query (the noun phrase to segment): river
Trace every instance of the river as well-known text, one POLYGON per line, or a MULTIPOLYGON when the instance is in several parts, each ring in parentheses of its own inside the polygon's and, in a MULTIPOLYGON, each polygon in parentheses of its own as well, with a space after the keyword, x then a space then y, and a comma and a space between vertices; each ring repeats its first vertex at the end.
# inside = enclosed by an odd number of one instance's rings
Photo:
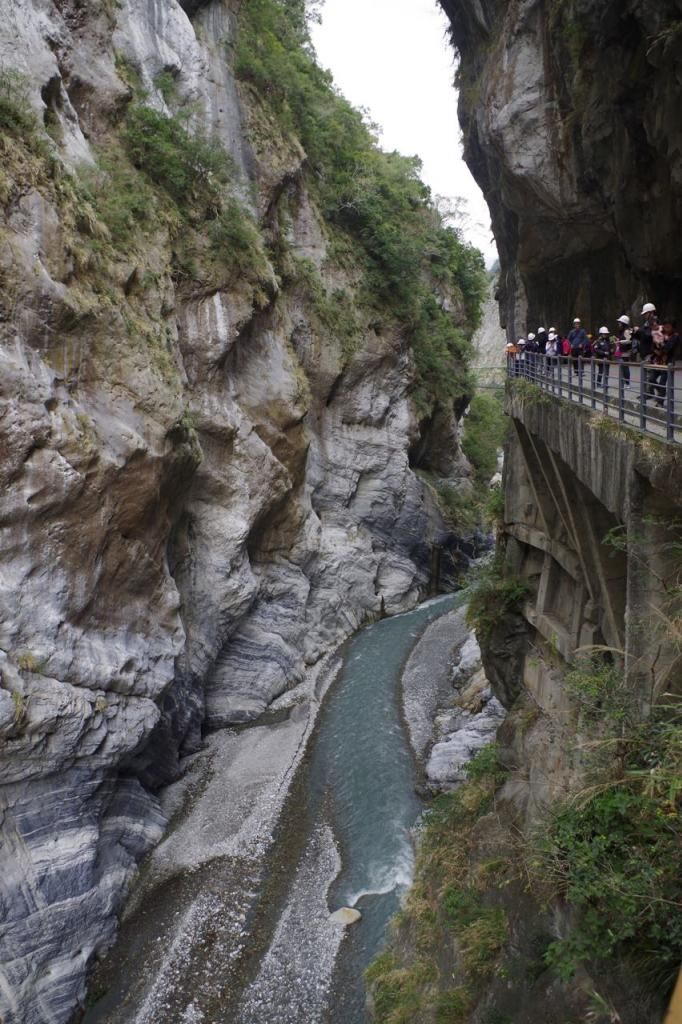
MULTIPOLYGON (((187 868, 138 895, 138 908, 129 914, 113 956, 94 982, 106 994, 85 1017, 85 1024, 362 1024, 366 1021, 363 972, 385 939, 387 924, 410 882, 413 865, 412 829, 422 808, 415 791, 417 772, 400 700, 400 678, 409 655, 428 626, 464 603, 463 594, 434 598, 411 612, 377 622, 356 634, 343 648, 341 666, 324 699, 310 738, 295 723, 301 709, 289 713, 287 721, 215 737, 213 746, 224 744, 225 779, 212 767, 208 786, 192 803, 188 818, 166 839, 151 860, 157 865, 187 863, 187 868), (221 815, 229 818, 234 801, 230 779, 241 754, 230 752, 230 743, 251 746, 250 766, 257 765, 296 744, 308 747, 282 809, 280 824, 271 829, 271 844, 260 870, 246 870, 237 862, 250 841, 240 810, 236 840, 226 844, 221 815), (329 922, 329 910, 351 905, 362 912, 362 921, 345 930, 329 922), (186 853, 215 832, 223 838, 213 848, 224 856, 210 856, 210 848, 195 864, 186 853), (239 922, 238 942, 234 942, 234 921, 239 922)), ((257 789, 247 780, 245 801, 253 802, 253 817, 262 816, 257 789)))
POLYGON ((342 670, 324 704, 303 775, 304 814, 300 814, 309 832, 302 861, 305 877, 296 876, 262 968, 243 997, 237 1017, 238 1024, 364 1024, 366 1017, 363 973, 384 941, 387 926, 412 878, 413 842, 411 831, 423 807, 416 793, 417 774, 399 698, 402 667, 427 626, 462 603, 462 595, 449 595, 426 602, 414 611, 375 623, 359 632, 344 646, 342 670), (328 911, 343 906, 359 909, 363 918, 344 935, 328 922, 328 911), (318 889, 311 901, 311 885, 318 889))

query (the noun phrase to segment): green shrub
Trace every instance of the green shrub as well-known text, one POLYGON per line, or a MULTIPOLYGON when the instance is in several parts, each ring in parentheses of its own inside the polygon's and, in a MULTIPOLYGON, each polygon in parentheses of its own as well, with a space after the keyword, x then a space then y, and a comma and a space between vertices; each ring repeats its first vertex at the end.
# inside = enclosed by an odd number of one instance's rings
POLYGON ((419 178, 420 166, 418 159, 380 151, 373 127, 335 90, 331 76, 317 65, 307 31, 304 0, 252 0, 242 9, 235 51, 235 70, 239 78, 250 86, 278 123, 283 133, 297 136, 306 152, 306 180, 339 245, 344 235, 352 239, 364 269, 363 304, 382 318, 398 321, 409 334, 416 365, 415 398, 420 412, 426 415, 436 403, 447 404, 469 392, 472 384, 465 367, 471 349, 467 337, 478 323, 486 282, 482 254, 462 241, 457 231, 445 225, 436 211, 428 189, 419 178), (442 296, 452 297, 462 311, 452 314, 442 296))
POLYGON ((633 710, 631 696, 625 689, 623 673, 620 667, 603 656, 581 656, 565 674, 565 690, 572 697, 585 719, 592 720, 607 714, 613 719, 623 719, 633 710))
POLYGON ((81 179, 89 199, 102 223, 106 226, 112 243, 117 247, 128 246, 137 232, 154 222, 159 208, 155 192, 144 176, 130 166, 124 158, 102 151, 98 157, 97 169, 84 168, 81 172, 81 179))
POLYGON ((458 935, 460 954, 463 967, 473 979, 479 979, 492 973, 500 952, 508 937, 508 922, 505 912, 500 908, 487 908, 480 916, 459 930, 458 935))
POLYGON ((464 1024, 468 1019, 472 1001, 471 996, 467 989, 462 986, 442 994, 438 998, 436 1005, 436 1024, 464 1024))
POLYGON ((498 451, 502 445, 506 428, 506 418, 503 411, 501 400, 495 396, 486 394, 476 394, 471 402, 469 412, 464 421, 464 435, 462 446, 464 453, 473 465, 477 478, 487 484, 496 471, 498 451))
MULTIPOLYGON (((506 914, 501 908, 486 905, 478 888, 479 878, 471 874, 469 857, 474 826, 489 805, 497 784, 494 771, 481 771, 479 777, 467 781, 455 791, 434 798, 424 815, 417 855, 414 881, 395 926, 398 935, 394 949, 383 951, 365 975, 375 1001, 379 995, 382 1015, 376 1014, 377 1021, 391 1024, 395 1021, 435 1020, 444 1024, 464 1024, 486 985, 486 979, 495 969, 509 930, 506 914), (430 974, 425 967, 438 965, 439 970, 430 974), (456 962, 452 958, 456 947, 458 951, 456 962), (453 989, 453 979, 460 984, 453 989)), ((502 857, 495 864, 496 879, 508 871, 509 865, 502 857)))
POLYGON ((165 102, 169 105, 175 102, 178 96, 178 89, 176 77, 169 71, 163 70, 154 77, 154 84, 156 88, 161 94, 165 102))
POLYGON ((0 70, 0 131, 23 145, 36 156, 45 161, 50 160, 50 149, 45 134, 38 118, 30 103, 29 96, 29 80, 22 73, 10 68, 0 70))
POLYGON ((484 517, 487 524, 491 527, 499 528, 503 525, 505 504, 504 492, 501 486, 493 486, 487 491, 484 512, 484 517))
POLYGON ((527 581, 514 576, 504 575, 501 560, 499 556, 490 563, 479 570, 470 588, 470 596, 466 614, 467 623, 475 629, 479 642, 484 643, 488 641, 496 624, 503 615, 518 608, 530 593, 530 586, 527 581))
POLYGON ((500 753, 499 743, 493 742, 481 748, 465 766, 465 772, 468 779, 475 781, 486 778, 493 780, 499 786, 507 776, 506 769, 501 765, 499 757, 500 753))
POLYGON ((444 891, 442 897, 442 908, 448 922, 458 928, 467 926, 480 916, 482 909, 480 893, 455 885, 449 885, 444 891))
POLYGON ((29 136, 38 131, 39 127, 38 119, 29 102, 29 83, 27 78, 19 72, 13 69, 2 69, 0 73, 0 129, 16 136, 29 136))
MULTIPOLYGON (((115 249, 128 251, 137 237, 143 244, 145 234, 164 223, 176 241, 175 266, 179 275, 191 278, 207 277, 215 266, 253 282, 264 280, 270 273, 260 231, 251 215, 233 193, 233 162, 219 141, 197 131, 191 133, 185 115, 169 117, 154 110, 138 99, 128 110, 122 130, 123 152, 111 146, 98 152, 98 168, 81 171, 81 183, 85 196, 108 231, 108 239, 115 249)), ((103 248, 103 242, 95 242, 94 248, 103 248)))
POLYGON ((551 877, 561 896, 579 912, 569 936, 550 945, 545 959, 564 978, 568 978, 581 966, 594 961, 625 960, 634 971, 646 980, 652 991, 673 983, 682 957, 682 823, 679 806, 682 789, 682 717, 678 708, 662 708, 627 736, 625 762, 620 776, 592 789, 587 799, 561 808, 553 817, 540 844, 540 859, 545 873, 551 877))
POLYGON ((153 184, 163 189, 179 207, 187 207, 193 202, 200 202, 216 211, 220 208, 223 191, 233 177, 233 161, 219 142, 198 131, 190 132, 186 117, 168 117, 138 101, 128 109, 123 134, 124 140, 133 165, 144 172, 153 184))
POLYGON ((472 530, 480 523, 480 506, 476 495, 460 492, 452 485, 436 479, 433 485, 442 512, 452 528, 461 531, 472 530))
POLYGON ((231 197, 224 200, 222 209, 208 224, 208 235, 212 252, 224 267, 256 281, 267 272, 267 262, 260 233, 254 221, 237 200, 231 197))
POLYGON ((348 363, 360 344, 364 328, 352 296, 347 289, 341 288, 328 292, 314 263, 309 260, 291 258, 289 264, 289 277, 291 282, 301 290, 306 301, 307 310, 317 322, 318 330, 336 340, 340 347, 343 363, 348 363))
POLYGON ((399 967, 393 954, 389 951, 385 951, 376 958, 365 973, 366 983, 372 988, 374 1016, 377 1024, 410 1024, 420 1005, 419 985, 433 979, 434 965, 417 963, 411 970, 399 967))
POLYGON ((411 342, 417 370, 417 385, 415 397, 419 410, 427 414, 435 402, 444 407, 472 392, 475 386, 467 365, 473 351, 471 344, 463 331, 443 309, 432 294, 423 294, 421 298, 411 342))

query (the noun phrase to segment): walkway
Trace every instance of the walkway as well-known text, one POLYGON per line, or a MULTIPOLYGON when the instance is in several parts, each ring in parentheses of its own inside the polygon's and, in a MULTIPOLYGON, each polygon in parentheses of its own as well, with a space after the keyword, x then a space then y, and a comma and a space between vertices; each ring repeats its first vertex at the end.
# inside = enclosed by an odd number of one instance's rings
POLYGON ((506 377, 530 382, 555 397, 565 401, 571 401, 611 417, 622 424, 665 441, 676 443, 682 443, 682 366, 666 368, 652 366, 648 364, 632 364, 585 359, 552 358, 539 354, 527 354, 521 359, 509 356, 506 377))

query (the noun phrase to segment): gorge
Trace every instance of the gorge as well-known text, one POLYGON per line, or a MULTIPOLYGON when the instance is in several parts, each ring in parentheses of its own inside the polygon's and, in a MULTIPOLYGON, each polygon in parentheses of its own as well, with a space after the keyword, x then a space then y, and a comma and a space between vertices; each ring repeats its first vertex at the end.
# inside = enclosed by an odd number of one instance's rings
POLYGON ((465 561, 439 503, 439 488, 459 486, 471 470, 460 449, 457 421, 469 388, 465 359, 483 285, 481 257, 441 223, 411 160, 377 151, 360 115, 341 99, 308 53, 303 3, 158 2, 12 2, 0 22, 2 373, 2 608, 0 714, 2 753, 0 1015, 6 1024, 69 1020, 84 1000, 88 967, 114 940, 117 913, 139 861, 161 838, 175 808, 161 792, 178 777, 180 761, 202 750, 203 778, 218 779, 242 754, 240 727, 259 718, 279 698, 301 702, 272 733, 248 763, 266 804, 254 807, 254 786, 226 798, 234 828, 231 845, 210 832, 201 837, 208 852, 247 865, 236 889, 244 897, 248 871, 275 825, 287 778, 310 731, 304 712, 336 646, 364 623, 412 608, 431 586, 435 553, 446 588, 465 561))
MULTIPOLYGON (((0 355, 0 1018, 4 1024, 129 1020, 123 992, 102 977, 144 950, 153 971, 133 993, 140 1020, 193 1024, 222 1020, 210 986, 257 993, 243 1020, 257 1020, 269 991, 240 945, 260 897, 271 915, 250 939, 261 958, 274 934, 291 950, 281 896, 289 884, 338 873, 338 852, 327 830, 280 830, 295 806, 320 706, 339 669, 338 646, 370 622, 396 630, 425 596, 460 585, 491 467, 460 424, 472 393, 470 341, 487 286, 480 256, 439 218, 414 160, 379 152, 362 117, 339 96, 310 53, 303 0, 4 0, 0 5, 0 355), (208 999, 164 1004, 180 974, 208 999), (264 863, 278 868, 260 893, 264 863)), ((514 381, 507 386, 504 507, 496 506, 498 551, 471 590, 469 617, 476 626, 488 678, 506 713, 495 744, 474 757, 462 785, 436 800, 422 828, 414 887, 368 977, 371 1015, 380 1024, 578 1024, 659 1024, 682 949, 679 881, 681 469, 678 446, 647 438, 514 381)), ((645 298, 680 317, 680 0, 442 0, 458 55, 464 152, 490 206, 501 262, 498 294, 502 324, 512 339, 541 322, 637 315, 645 298)))

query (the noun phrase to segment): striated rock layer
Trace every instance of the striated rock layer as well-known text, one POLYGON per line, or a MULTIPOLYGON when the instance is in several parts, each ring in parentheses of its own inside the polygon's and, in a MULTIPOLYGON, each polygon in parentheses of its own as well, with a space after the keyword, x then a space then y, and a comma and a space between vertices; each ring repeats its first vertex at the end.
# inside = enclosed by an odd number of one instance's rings
MULTIPOLYGON (((177 774, 179 758, 199 748, 202 731, 254 719, 344 637, 369 618, 410 608, 430 583, 431 547, 451 540, 430 492, 410 470, 408 452, 420 444, 420 426, 410 398, 413 359, 401 333, 377 323, 364 325, 362 340, 351 357, 322 332, 299 288, 282 286, 267 264, 254 275, 183 276, 162 212, 142 252, 133 240, 101 269, 110 238, 73 190, 68 169, 93 165, 131 98, 131 83, 144 90, 153 109, 167 111, 160 74, 230 152, 244 198, 261 221, 273 225, 285 206, 287 244, 320 271, 331 288, 350 274, 328 256, 328 236, 303 183, 301 147, 263 145, 263 118, 241 98, 226 57, 236 18, 228 1, 125 0, 84 5, 76 0, 22 0, 4 7, 0 28, 0 62, 27 76, 29 101, 56 141, 22 148, 5 139, 1 172, 0 275, 2 281, 0 407, 0 850, 0 1016, 5 1024, 66 1021, 83 995, 87 964, 112 941, 117 910, 137 861, 161 836, 167 822, 154 793, 177 774)), ((456 422, 448 417, 439 433, 457 447, 456 422)))
POLYGON ((501 262, 500 293, 501 316, 510 338, 549 321, 565 330, 576 314, 593 327, 612 322, 623 312, 640 312, 642 300, 652 300, 670 316, 682 316, 677 238, 682 214, 682 130, 680 126, 682 6, 678 0, 634 0, 625 4, 610 0, 440 0, 452 24, 453 41, 460 54, 460 111, 466 159, 488 202, 501 262))

